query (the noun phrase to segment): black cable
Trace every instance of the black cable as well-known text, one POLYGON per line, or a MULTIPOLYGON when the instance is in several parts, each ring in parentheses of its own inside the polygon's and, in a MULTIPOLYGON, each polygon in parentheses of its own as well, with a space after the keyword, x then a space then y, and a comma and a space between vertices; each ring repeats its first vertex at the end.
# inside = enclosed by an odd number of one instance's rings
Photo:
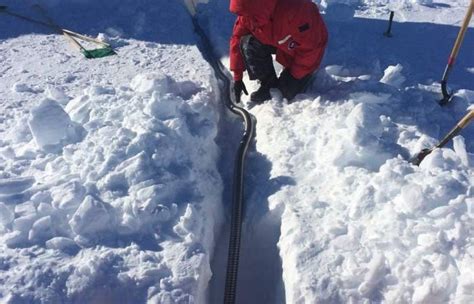
POLYGON ((200 26, 196 17, 193 17, 193 22, 196 33, 202 40, 203 53, 207 55, 207 59, 215 71, 217 78, 223 82, 222 86, 223 92, 227 92, 227 94, 222 94, 225 99, 225 104, 228 109, 242 118, 244 123, 244 132, 240 142, 235 161, 233 185, 233 195, 229 244, 226 279, 224 295, 224 304, 234 304, 236 299, 237 284, 241 238, 243 211, 244 176, 245 158, 249 145, 254 135, 255 124, 249 112, 242 108, 235 105, 234 101, 234 97, 231 90, 231 81, 225 68, 214 54, 212 46, 209 39, 206 34, 200 26))

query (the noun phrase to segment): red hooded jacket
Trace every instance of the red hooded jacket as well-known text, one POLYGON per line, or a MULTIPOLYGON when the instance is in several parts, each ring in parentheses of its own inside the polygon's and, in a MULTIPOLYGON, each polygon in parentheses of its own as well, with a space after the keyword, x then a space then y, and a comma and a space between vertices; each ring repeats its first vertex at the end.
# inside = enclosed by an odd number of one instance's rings
POLYGON ((327 29, 316 5, 309 0, 230 0, 230 11, 238 15, 230 42, 230 68, 234 73, 234 80, 242 80, 245 65, 240 50, 240 37, 250 34, 263 43, 277 48, 276 60, 286 68, 289 68, 290 72, 295 78, 300 79, 319 68, 327 43, 328 37, 327 29))

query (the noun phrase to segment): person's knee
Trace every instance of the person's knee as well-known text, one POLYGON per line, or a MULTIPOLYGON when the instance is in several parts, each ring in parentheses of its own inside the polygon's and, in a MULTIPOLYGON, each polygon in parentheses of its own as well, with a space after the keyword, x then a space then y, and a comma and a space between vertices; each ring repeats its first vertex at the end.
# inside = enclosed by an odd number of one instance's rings
POLYGON ((251 35, 244 35, 246 36, 242 36, 240 40, 240 47, 242 51, 243 52, 244 52, 249 49, 251 41, 251 39, 254 37, 251 35))

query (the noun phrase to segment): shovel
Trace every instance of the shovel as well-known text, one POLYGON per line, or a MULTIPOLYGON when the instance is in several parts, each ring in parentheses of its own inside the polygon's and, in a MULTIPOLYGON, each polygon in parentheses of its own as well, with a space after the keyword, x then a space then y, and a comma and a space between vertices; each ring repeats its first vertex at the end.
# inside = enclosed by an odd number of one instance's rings
MULTIPOLYGON (((96 58, 100 58, 116 54, 116 53, 109 44, 93 38, 65 29, 63 29, 57 25, 48 18, 49 22, 48 23, 24 16, 8 10, 7 6, 0 5, 0 13, 4 13, 8 15, 16 17, 20 19, 44 26, 54 30, 68 38, 75 47, 77 47, 84 56, 89 59, 96 58), (73 37, 86 41, 101 45, 102 47, 97 49, 87 50, 75 39, 73 37)), ((39 5, 35 5, 36 8, 40 10, 46 16, 45 12, 39 5)))
POLYGON ((441 81, 441 86, 443 97, 439 102, 440 105, 443 106, 449 103, 452 99, 453 94, 448 92, 447 84, 449 75, 459 53, 461 45, 463 41, 474 10, 474 0, 471 0, 471 2, 467 13, 464 19, 463 24, 459 32, 453 48, 451 53, 441 81))
POLYGON ((465 128, 470 122, 474 117, 474 109, 468 112, 459 122, 437 145, 430 149, 424 149, 413 158, 409 162, 415 165, 419 166, 425 157, 431 153, 431 152, 437 148, 440 148, 446 145, 450 140, 461 132, 461 130, 465 128))

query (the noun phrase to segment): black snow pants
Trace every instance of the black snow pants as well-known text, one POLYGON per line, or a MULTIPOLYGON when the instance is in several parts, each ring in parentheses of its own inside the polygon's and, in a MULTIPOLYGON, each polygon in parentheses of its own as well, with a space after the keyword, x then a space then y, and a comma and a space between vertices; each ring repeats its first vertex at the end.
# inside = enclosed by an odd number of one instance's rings
MULTIPOLYGON (((270 81, 277 78, 273 63, 272 54, 276 54, 276 48, 270 45, 266 45, 262 43, 252 35, 246 35, 241 38, 240 48, 249 77, 250 80, 259 80, 263 83, 270 81)), ((277 86, 280 90, 283 96, 289 100, 293 99, 297 94, 303 92, 310 82, 312 75, 310 74, 300 79, 296 79, 290 74, 288 69, 285 69, 280 75, 277 86)))
POLYGON ((250 80, 256 80, 265 81, 273 78, 274 80, 276 77, 276 73, 273 64, 272 54, 276 54, 276 48, 272 46, 264 44, 251 35, 242 36, 240 45, 241 51, 244 61, 250 80))

